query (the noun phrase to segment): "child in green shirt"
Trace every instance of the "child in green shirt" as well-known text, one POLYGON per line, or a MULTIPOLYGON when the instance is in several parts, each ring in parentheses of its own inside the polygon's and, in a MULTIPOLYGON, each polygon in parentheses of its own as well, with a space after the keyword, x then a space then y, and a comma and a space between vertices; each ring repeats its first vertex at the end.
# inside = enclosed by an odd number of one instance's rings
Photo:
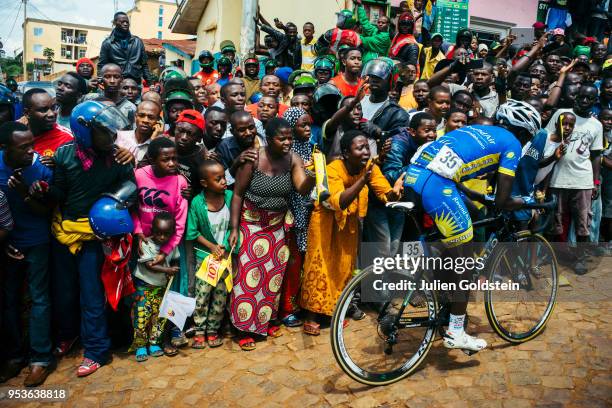
MULTIPOLYGON (((195 270, 198 270, 206 257, 212 256, 220 260, 229 255, 228 239, 230 231, 230 205, 233 192, 227 189, 227 183, 223 166, 214 160, 206 160, 199 166, 199 170, 203 191, 192 199, 188 215, 186 240, 194 241, 194 249, 196 260, 195 270)), ((217 347, 223 344, 218 332, 220 327, 227 298, 227 288, 224 281, 226 274, 231 272, 227 270, 219 277, 216 288, 196 276, 195 290, 196 294, 196 306, 194 314, 194 319, 196 326, 196 333, 192 346, 194 348, 205 348, 206 342, 211 347, 217 347)))

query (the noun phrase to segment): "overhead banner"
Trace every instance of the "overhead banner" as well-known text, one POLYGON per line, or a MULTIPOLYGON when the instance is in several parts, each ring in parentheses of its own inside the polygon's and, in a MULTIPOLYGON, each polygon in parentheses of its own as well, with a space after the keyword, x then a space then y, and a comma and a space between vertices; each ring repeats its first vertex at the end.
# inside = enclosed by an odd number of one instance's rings
POLYGON ((468 0, 438 0, 436 3, 437 13, 435 27, 435 32, 442 34, 446 42, 455 43, 456 33, 462 28, 469 27, 468 14, 468 0))
POLYGON ((549 7, 549 3, 548 0, 541 0, 538 2, 537 17, 537 21, 545 23, 549 7))

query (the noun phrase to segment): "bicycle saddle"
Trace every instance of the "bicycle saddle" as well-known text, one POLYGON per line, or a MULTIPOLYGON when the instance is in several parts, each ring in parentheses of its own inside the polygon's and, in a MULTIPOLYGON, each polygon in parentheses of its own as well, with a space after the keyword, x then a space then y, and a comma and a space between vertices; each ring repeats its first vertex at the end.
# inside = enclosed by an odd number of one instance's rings
POLYGON ((406 201, 408 202, 388 202, 386 203, 386 207, 399 210, 401 211, 408 212, 412 211, 415 207, 415 204, 412 202, 406 201))

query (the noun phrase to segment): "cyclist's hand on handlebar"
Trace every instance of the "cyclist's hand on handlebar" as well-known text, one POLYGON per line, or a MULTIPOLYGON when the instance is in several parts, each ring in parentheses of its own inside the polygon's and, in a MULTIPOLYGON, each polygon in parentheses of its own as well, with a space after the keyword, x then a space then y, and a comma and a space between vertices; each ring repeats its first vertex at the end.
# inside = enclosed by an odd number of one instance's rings
POLYGON ((524 202, 526 205, 531 204, 535 204, 535 202, 536 202, 534 198, 530 196, 521 196, 521 198, 524 202))
POLYGON ((544 202, 540 203, 536 202, 532 197, 529 201, 525 200, 526 197, 521 197, 525 202, 524 206, 523 204, 523 209, 535 209, 547 211, 553 210, 556 208, 557 204, 557 200, 554 196, 551 200, 544 202))
POLYGON ((488 207, 493 207, 495 204, 495 200, 496 198, 494 194, 484 194, 483 196, 484 200, 483 204, 487 206, 488 207))

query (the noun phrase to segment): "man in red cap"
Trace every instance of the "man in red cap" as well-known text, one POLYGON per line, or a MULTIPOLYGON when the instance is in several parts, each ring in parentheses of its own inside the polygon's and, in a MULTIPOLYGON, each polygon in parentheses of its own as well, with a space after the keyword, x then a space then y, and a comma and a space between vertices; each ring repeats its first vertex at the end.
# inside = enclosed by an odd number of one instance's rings
POLYGON ((258 73, 259 75, 259 60, 254 56, 250 56, 244 61, 245 72, 244 70, 245 76, 242 78, 245 84, 246 92, 246 97, 247 101, 250 100, 251 96, 255 93, 259 91, 259 87, 260 83, 258 73))
POLYGON ((198 172, 199 166, 206 155, 206 148, 199 144, 202 140, 205 122, 201 113, 193 109, 186 109, 181 112, 177 119, 174 135, 179 165, 179 171, 187 180, 190 186, 190 191, 184 191, 182 196, 189 200, 201 191, 200 178, 198 172))
POLYGON ((96 77, 94 77, 94 65, 92 61, 88 58, 82 58, 77 61, 76 66, 76 70, 79 75, 86 81, 90 91, 95 91, 98 86, 98 81, 96 77))
POLYGON ((532 27, 534 28, 534 41, 536 41, 543 35, 546 30, 546 24, 538 21, 534 23, 532 27))

